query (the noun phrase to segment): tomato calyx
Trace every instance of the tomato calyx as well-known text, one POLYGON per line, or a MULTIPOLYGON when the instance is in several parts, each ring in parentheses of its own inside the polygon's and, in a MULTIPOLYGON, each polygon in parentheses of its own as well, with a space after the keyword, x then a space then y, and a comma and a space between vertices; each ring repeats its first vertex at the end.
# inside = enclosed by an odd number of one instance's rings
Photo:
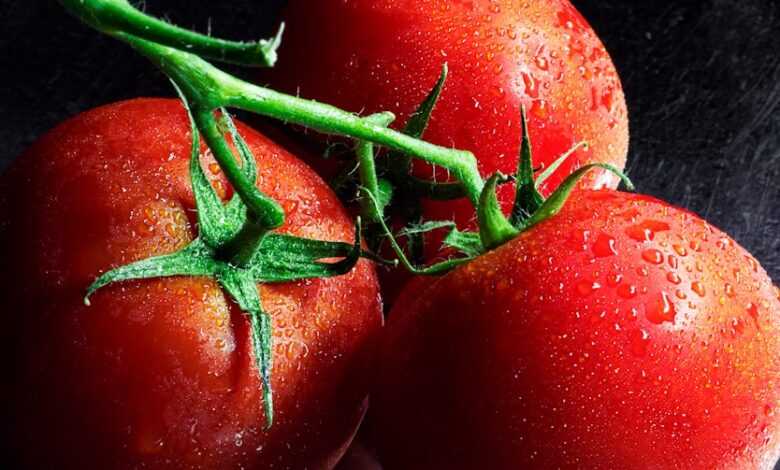
MULTIPOLYGON (((360 243, 361 224, 358 217, 354 244, 307 239, 268 231, 258 220, 276 220, 272 217, 253 217, 251 211, 238 191, 227 203, 223 203, 209 181, 200 163, 200 138, 192 111, 186 106, 191 123, 192 147, 190 162, 191 179, 197 211, 199 234, 191 243, 179 251, 138 261, 104 273, 89 286, 84 303, 90 305, 90 296, 107 285, 123 281, 178 276, 201 276, 215 279, 232 298, 250 321, 251 337, 256 363, 263 388, 263 403, 267 426, 273 424, 273 397, 271 383, 272 353, 272 323, 268 314, 263 311, 257 287, 258 283, 274 283, 335 276, 348 273, 362 256, 372 257, 362 251, 360 243), (341 259, 335 262, 323 262, 322 259, 335 259, 341 259)), ((240 171, 245 179, 254 187, 257 171, 255 159, 227 112, 223 111, 219 138, 226 147, 222 129, 230 134, 241 161, 240 171)))
MULTIPOLYGON (((512 178, 497 172, 486 181, 479 196, 476 212, 479 231, 459 231, 454 221, 414 221, 394 235, 381 215, 386 205, 367 187, 363 186, 364 201, 373 204, 373 213, 364 211, 364 215, 379 223, 384 237, 388 239, 401 264, 415 274, 439 275, 513 239, 521 233, 554 216, 561 210, 578 183, 587 172, 596 169, 606 170, 618 176, 628 190, 633 190, 634 186, 628 177, 616 167, 605 163, 591 163, 578 168, 568 176, 547 199, 540 193, 539 188, 576 150, 587 146, 586 142, 578 142, 537 175, 533 165, 532 147, 525 109, 521 107, 522 136, 516 173, 512 178), (420 240, 428 232, 443 229, 449 231, 443 240, 443 246, 454 249, 462 255, 428 266, 415 265, 395 238, 405 237, 411 240, 420 240), (514 202, 509 218, 504 214, 498 201, 496 191, 498 185, 513 182, 516 188, 514 202)), ((435 90, 429 97, 439 95, 443 86, 444 73, 435 90)), ((368 157, 358 152, 360 165, 365 165, 368 157)), ((423 104, 420 109, 428 109, 427 120, 433 107, 423 104)))

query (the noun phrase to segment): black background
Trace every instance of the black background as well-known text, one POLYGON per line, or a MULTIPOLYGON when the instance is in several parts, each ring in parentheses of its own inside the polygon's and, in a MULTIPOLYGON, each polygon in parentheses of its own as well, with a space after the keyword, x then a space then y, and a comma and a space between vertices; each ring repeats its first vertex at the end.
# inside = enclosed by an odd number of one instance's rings
MULTIPOLYGON (((643 1, 611 0, 575 0, 575 4, 601 36, 622 77, 630 113, 631 139, 628 172, 640 190, 693 210, 730 234, 759 259, 775 281, 780 281, 780 4, 774 0, 643 1)), ((62 119, 92 107, 121 99, 147 95, 171 95, 170 85, 153 67, 126 47, 83 26, 65 14, 56 2, 49 0, 0 0, 0 114, 3 118, 0 128, 0 169, 4 168, 34 139, 62 119)), ((282 0, 150 0, 146 11, 168 18, 181 25, 205 31, 211 23, 213 34, 236 39, 262 38, 274 29, 282 0)))

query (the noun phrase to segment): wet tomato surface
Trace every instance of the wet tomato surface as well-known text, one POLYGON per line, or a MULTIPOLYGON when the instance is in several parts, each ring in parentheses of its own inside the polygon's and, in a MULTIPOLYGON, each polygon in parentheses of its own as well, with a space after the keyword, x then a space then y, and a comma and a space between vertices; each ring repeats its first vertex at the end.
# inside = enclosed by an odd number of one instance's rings
MULTIPOLYGON (((331 468, 348 444, 362 416, 368 388, 365 371, 368 348, 381 323, 377 280, 370 264, 362 260, 351 273, 339 277, 260 286, 261 300, 273 323, 275 425, 266 431, 261 389, 249 336, 249 321, 212 279, 184 277, 127 282, 107 287, 93 296, 89 308, 82 303, 87 287, 101 272, 137 260, 178 250, 197 234, 189 173, 190 129, 184 109, 176 100, 140 99, 100 107, 67 121, 39 140, 0 180, 0 256, 6 264, 2 276, 2 310, 7 313, 3 339, 6 352, 13 358, 4 403, 13 403, 3 438, 21 468, 331 468)), ((355 228, 341 205, 325 183, 300 161, 254 130, 238 126, 258 162, 258 187, 282 204, 288 217, 281 232, 313 238, 351 242, 355 228)), ((205 148, 200 160, 218 193, 227 198, 232 190, 205 148)))
POLYGON ((391 311, 372 400, 374 440, 388 469, 643 468, 696 468, 739 469, 772 468, 780 448, 780 386, 780 293, 753 257, 724 234, 695 215, 648 197, 605 190, 585 192, 569 201, 560 214, 521 234, 518 238, 431 283, 414 280, 391 311))

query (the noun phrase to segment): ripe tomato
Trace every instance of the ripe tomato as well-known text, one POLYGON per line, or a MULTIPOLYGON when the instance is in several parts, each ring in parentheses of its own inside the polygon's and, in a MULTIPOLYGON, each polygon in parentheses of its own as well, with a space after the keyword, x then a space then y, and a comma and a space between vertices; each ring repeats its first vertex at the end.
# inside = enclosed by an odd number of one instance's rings
MULTIPOLYGON (((520 110, 522 104, 529 110, 529 123, 537 165, 546 166, 579 141, 589 141, 590 151, 579 150, 541 189, 548 195, 574 168, 590 162, 607 162, 623 169, 627 150, 628 132, 627 115, 621 83, 607 52, 591 27, 567 0, 470 0, 323 0, 315 1, 290 1, 285 17, 287 27, 277 66, 268 75, 275 87, 358 112, 392 111, 398 115, 395 125, 401 126, 431 90, 445 62, 449 65, 449 77, 424 138, 438 144, 476 151, 481 172, 487 176, 497 171, 514 174, 521 135, 520 110)), ((427 204, 425 219, 452 219, 463 224, 472 222, 473 211, 465 201, 427 204)), ((597 171, 583 185, 588 187, 617 186, 616 178, 597 171)), ((512 187, 505 186, 498 196, 508 209, 512 202, 512 187)))
POLYGON ((608 191, 586 191, 566 204, 561 213, 524 233, 512 241, 441 278, 402 295, 392 311, 382 346, 372 405, 377 444, 387 469, 652 468, 771 469, 780 452, 780 305, 779 292, 753 257, 727 236, 694 215, 648 197, 608 191))
MULTIPOLYGON (((132 261, 178 250, 196 235, 188 165, 191 143, 188 119, 175 100, 139 99, 102 107, 77 116, 46 135, 15 163, 0 184, 2 283, 2 310, 7 313, 5 342, 15 365, 5 403, 12 407, 5 441, 24 468, 333 468, 363 416, 368 385, 364 368, 371 338, 382 324, 377 282, 371 265, 362 261, 348 276, 260 286, 263 307, 272 316, 274 348, 273 378, 276 416, 274 426, 266 431, 261 402, 261 390, 245 316, 210 278, 181 277, 130 282, 108 286, 93 296, 91 308, 82 304, 86 287, 102 272, 132 261)), ((282 232, 306 237, 350 242, 354 228, 341 205, 323 181, 298 160, 255 131, 239 127, 258 161, 258 187, 282 204, 288 217, 282 232)), ((219 193, 227 197, 231 191, 213 159, 205 155, 201 160, 219 193)))

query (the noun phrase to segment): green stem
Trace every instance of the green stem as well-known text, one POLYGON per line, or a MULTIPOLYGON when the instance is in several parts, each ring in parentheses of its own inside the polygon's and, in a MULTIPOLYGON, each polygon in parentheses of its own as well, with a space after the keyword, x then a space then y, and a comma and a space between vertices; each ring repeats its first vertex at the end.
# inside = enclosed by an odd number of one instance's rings
POLYGON ((370 120, 327 104, 311 101, 281 93, 245 82, 222 71, 195 55, 148 41, 136 36, 125 34, 115 35, 126 41, 161 68, 182 90, 193 104, 205 108, 231 107, 249 111, 286 122, 292 122, 328 134, 345 135, 359 140, 366 141, 409 154, 434 165, 440 166, 450 171, 463 187, 468 198, 476 209, 484 183, 477 168, 476 159, 471 152, 443 147, 426 142, 374 123, 370 120))
MULTIPOLYGON (((360 141, 357 146, 358 168, 361 184, 376 197, 379 197, 380 191, 374 155, 374 144, 366 141, 360 141)), ((370 222, 376 222, 383 217, 383 210, 374 204, 366 198, 362 198, 361 203, 363 216, 370 222)), ((380 113, 374 115, 368 116, 366 120, 382 126, 388 126, 394 119, 393 113, 380 113)))
POLYGON ((427 162, 448 169, 463 186, 468 197, 476 208, 484 183, 478 171, 475 157, 471 152, 442 147, 406 135, 388 128, 374 124, 354 114, 341 110, 330 105, 286 95, 269 89, 255 86, 232 77, 230 81, 223 83, 224 89, 231 94, 227 105, 286 121, 302 125, 324 133, 345 135, 361 140, 365 140, 388 148, 407 153, 427 162))
POLYGON ((242 201, 247 205, 248 219, 238 235, 226 248, 226 256, 238 265, 242 266, 250 262, 263 237, 269 230, 279 227, 284 223, 285 215, 281 206, 275 201, 258 190, 253 183, 242 170, 219 128, 213 111, 196 107, 193 111, 193 117, 200 131, 225 175, 242 201))
POLYGON ((273 39, 249 42, 228 41, 193 32, 170 24, 145 14, 134 7, 126 0, 58 0, 66 9, 86 23, 106 34, 126 33, 175 48, 189 51, 200 56, 223 62, 254 66, 272 66, 276 60, 276 50, 280 44, 282 27, 273 39))

